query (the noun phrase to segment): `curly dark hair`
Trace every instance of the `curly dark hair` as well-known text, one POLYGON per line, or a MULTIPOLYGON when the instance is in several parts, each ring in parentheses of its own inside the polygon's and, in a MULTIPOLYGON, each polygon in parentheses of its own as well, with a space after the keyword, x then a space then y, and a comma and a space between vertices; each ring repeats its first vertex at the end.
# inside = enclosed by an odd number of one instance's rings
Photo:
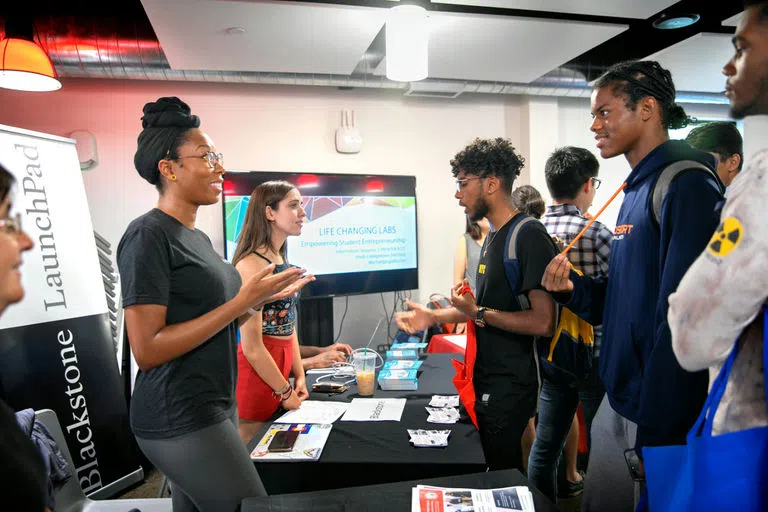
POLYGON ((613 92, 622 94, 627 97, 626 107, 634 110, 641 99, 650 96, 656 99, 661 107, 662 126, 666 129, 671 129, 683 128, 689 124, 689 118, 682 107, 675 102, 676 90, 670 72, 662 67, 657 61, 631 61, 619 63, 614 65, 595 81, 592 89, 598 89, 608 86, 613 86, 613 92))
POLYGON ((505 193, 510 194, 514 183, 525 163, 525 159, 515 151, 514 147, 509 139, 499 137, 492 139, 483 139, 477 138, 454 157, 450 162, 454 178, 461 172, 483 178, 485 177, 494 176, 500 179, 505 193))

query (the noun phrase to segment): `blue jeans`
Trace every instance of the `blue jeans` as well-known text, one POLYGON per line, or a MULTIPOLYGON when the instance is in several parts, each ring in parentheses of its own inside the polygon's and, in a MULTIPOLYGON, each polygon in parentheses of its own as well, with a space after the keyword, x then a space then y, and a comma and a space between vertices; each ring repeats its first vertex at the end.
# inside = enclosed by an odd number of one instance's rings
POLYGON ((568 386, 555 383, 545 378, 540 392, 536 437, 531 450, 528 466, 528 479, 555 504, 557 495, 557 466, 570 428, 580 400, 581 401, 587 429, 588 446, 591 446, 591 425, 605 393, 604 387, 597 374, 597 363, 595 369, 589 378, 568 386))

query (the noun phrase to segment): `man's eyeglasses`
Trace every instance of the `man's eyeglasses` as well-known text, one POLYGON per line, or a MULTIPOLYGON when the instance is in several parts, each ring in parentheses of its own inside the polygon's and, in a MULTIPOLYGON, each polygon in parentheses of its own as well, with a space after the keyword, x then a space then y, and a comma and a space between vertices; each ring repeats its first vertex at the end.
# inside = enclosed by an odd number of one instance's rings
POLYGON ((468 181, 482 179, 481 177, 477 176, 473 177, 469 177, 455 180, 457 192, 461 192, 461 189, 465 186, 468 181))
POLYGON ((209 151, 201 155, 181 156, 177 157, 180 159, 185 158, 200 158, 205 159, 211 169, 215 168, 216 164, 223 166, 223 153, 216 153, 209 151))
POLYGON ((599 189, 599 188, 601 184, 601 180, 595 177, 591 177, 590 179, 595 190, 599 189))
POLYGON ((0 232, 16 235, 22 232, 21 216, 20 212, 10 217, 0 218, 0 232))

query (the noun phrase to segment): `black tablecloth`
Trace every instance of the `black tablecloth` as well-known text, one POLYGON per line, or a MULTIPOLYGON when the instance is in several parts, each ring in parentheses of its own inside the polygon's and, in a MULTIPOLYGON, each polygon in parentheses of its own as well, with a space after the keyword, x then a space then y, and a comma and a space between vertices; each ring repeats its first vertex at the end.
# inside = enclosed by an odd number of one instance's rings
POLYGON ((408 481, 341 489, 273 496, 262 498, 249 498, 243 501, 241 511, 246 512, 312 511, 317 512, 394 512, 411 510, 411 489, 419 484, 446 487, 484 489, 521 485, 529 487, 533 495, 536 512, 556 512, 557 508, 545 497, 534 488, 529 483, 518 470, 502 470, 428 479, 419 479, 408 481))
MULTIPOLYGON (((377 388, 373 398, 408 398, 406 405, 400 422, 350 422, 336 421, 319 460, 310 462, 296 461, 284 462, 254 461, 269 494, 276 494, 300 492, 480 472, 486 469, 479 434, 467 418, 463 418, 459 423, 447 425, 428 423, 425 407, 434 394, 457 394, 451 380, 455 372, 449 360, 457 354, 427 354, 421 367, 418 391, 383 391, 377 388), (407 429, 448 429, 452 431, 447 448, 415 448, 410 444, 407 429)), ((311 393, 310 400, 348 401, 359 396, 354 383, 344 394, 311 393)), ((248 446, 251 451, 269 428, 270 422, 257 433, 248 446)), ((318 375, 312 374, 307 376, 308 388, 318 375)))

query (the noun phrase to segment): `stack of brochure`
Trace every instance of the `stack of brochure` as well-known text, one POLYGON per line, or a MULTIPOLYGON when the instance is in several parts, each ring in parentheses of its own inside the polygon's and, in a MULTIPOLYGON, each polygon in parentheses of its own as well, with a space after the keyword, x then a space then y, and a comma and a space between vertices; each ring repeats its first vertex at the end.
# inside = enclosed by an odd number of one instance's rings
POLYGON ((459 407, 459 395, 433 395, 430 401, 429 406, 434 407, 459 407))
POLYGON ((417 351, 412 349, 404 350, 396 350, 387 350, 385 356, 386 354, 386 359, 409 359, 414 360, 418 359, 417 351))
POLYGON ((448 444, 448 438, 451 434, 451 430, 434 430, 412 429, 407 429, 410 439, 410 441, 414 447, 446 447, 448 444))
POLYGON ((409 390, 418 390, 418 384, 417 369, 382 369, 379 373, 377 380, 382 390, 390 390, 394 391, 409 390))
POLYGON ((458 409, 451 407, 444 407, 440 408, 430 407, 425 407, 429 415, 426 422, 431 423, 438 423, 449 424, 458 422, 460 418, 458 409))
POLYGON ((512 511, 521 512, 535 512, 532 495, 528 487, 522 486, 483 490, 475 489, 449 488, 419 485, 412 489, 412 505, 411 512, 470 512, 508 512, 512 511))
POLYGON ((407 342, 403 343, 395 343, 391 345, 391 350, 415 350, 418 352, 422 352, 428 345, 427 343, 417 342, 407 342))
POLYGON ((423 362, 419 360, 407 360, 391 359, 393 360, 388 360, 384 363, 383 368, 385 370, 396 370, 394 369, 403 370, 418 370, 423 362))

